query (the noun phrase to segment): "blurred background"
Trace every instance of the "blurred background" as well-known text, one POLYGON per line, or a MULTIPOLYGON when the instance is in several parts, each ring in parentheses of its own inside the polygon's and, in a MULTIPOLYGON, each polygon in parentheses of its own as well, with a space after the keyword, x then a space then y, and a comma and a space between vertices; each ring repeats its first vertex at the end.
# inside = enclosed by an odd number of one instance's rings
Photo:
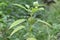
MULTIPOLYGON (((44 3, 44 0, 0 0, 0 40, 26 40, 24 36, 26 35, 26 31, 24 30, 19 31, 16 33, 11 37, 10 38, 8 37, 13 29, 9 30, 8 29, 11 24, 12 23, 16 20, 23 18, 26 18, 27 20, 27 17, 24 17, 28 15, 27 13, 29 12, 27 12, 21 8, 17 7, 12 5, 13 3, 20 4, 24 6, 26 4, 27 4, 33 7, 32 3, 33 5, 33 2, 38 1, 39 4, 43 5, 43 4, 47 6, 43 7, 46 9, 43 11, 41 11, 37 12, 36 16, 37 14, 36 18, 37 17, 40 19, 45 21, 49 23, 53 26, 54 29, 50 30, 52 29, 46 29, 45 27, 42 27, 47 25, 41 25, 43 24, 37 25, 36 25, 38 28, 35 28, 34 32, 35 30, 34 34, 36 39, 39 40, 48 40, 47 31, 45 30, 48 30, 50 32, 51 38, 50 36, 51 39, 49 40, 59 40, 60 36, 59 37, 60 33, 60 0, 53 0, 57 3, 52 3, 49 5, 46 4, 48 3, 44 3), (44 31, 42 33, 38 33, 38 30, 41 30, 44 31), (38 26, 41 26, 40 29, 39 28, 38 26)), ((38 22, 38 24, 39 24, 39 23, 38 22)))

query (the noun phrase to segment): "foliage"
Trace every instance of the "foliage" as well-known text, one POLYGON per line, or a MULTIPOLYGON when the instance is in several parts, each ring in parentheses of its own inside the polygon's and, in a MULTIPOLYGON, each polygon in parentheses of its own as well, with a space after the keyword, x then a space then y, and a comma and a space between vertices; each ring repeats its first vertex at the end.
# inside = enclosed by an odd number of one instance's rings
POLYGON ((50 4, 52 5, 48 6, 45 4, 44 5, 42 0, 35 1, 37 0, 24 0, 26 1, 22 0, 0 0, 0 40, 59 40, 59 36, 60 34, 59 35, 60 31, 59 33, 60 27, 60 4, 59 6, 60 2, 59 0, 57 0, 55 4, 50 4))

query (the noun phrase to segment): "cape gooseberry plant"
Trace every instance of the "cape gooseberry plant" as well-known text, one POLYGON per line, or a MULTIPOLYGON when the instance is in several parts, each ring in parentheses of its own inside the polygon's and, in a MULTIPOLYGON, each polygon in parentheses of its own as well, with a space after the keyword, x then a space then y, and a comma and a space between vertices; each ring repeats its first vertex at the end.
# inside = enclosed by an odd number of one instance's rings
MULTIPOLYGON (((27 35, 28 37, 26 38, 26 40, 37 40, 34 35, 32 34, 33 26, 38 23, 42 23, 48 26, 48 27, 51 28, 51 25, 48 23, 38 18, 35 17, 36 14, 35 13, 39 11, 43 11, 44 9, 43 7, 39 8, 39 6, 42 6, 38 4, 38 2, 35 2, 33 4, 34 7, 30 7, 29 5, 25 5, 24 7, 23 5, 20 5, 20 4, 13 4, 14 6, 17 6, 17 7, 23 8, 24 10, 26 10, 30 16, 31 16, 26 19, 24 19, 22 18, 22 19, 19 19, 12 23, 11 26, 8 28, 11 29, 14 28, 14 30, 12 31, 12 33, 10 34, 10 38, 11 36, 18 31, 22 30, 28 27, 28 29, 26 29, 27 30, 27 35), (16 27, 15 29, 14 27, 16 27), (25 7, 25 6, 27 6, 25 7), (27 7, 27 8, 26 8, 27 7), (32 35, 32 36, 31 36, 32 35)), ((23 35, 22 35, 23 36, 23 35)))

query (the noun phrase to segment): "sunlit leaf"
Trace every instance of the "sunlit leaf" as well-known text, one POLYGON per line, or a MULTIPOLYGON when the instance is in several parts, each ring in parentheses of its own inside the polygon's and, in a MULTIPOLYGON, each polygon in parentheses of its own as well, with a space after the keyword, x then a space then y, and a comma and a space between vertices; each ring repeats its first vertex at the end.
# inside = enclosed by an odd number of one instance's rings
POLYGON ((20 4, 12 4, 14 5, 24 9, 25 10, 29 12, 31 11, 27 9, 22 5, 20 4))
POLYGON ((50 24, 42 20, 38 19, 37 20, 37 21, 47 25, 47 26, 52 27, 50 24))
POLYGON ((15 26, 19 24, 25 22, 23 21, 27 21, 24 19, 20 19, 12 23, 9 29, 10 29, 15 26))
POLYGON ((44 8, 39 8, 39 10, 44 10, 44 8))
POLYGON ((28 8, 30 8, 30 6, 26 4, 24 5, 28 8))
POLYGON ((26 27, 24 26, 19 26, 14 30, 13 31, 10 35, 11 36, 18 31, 26 27))

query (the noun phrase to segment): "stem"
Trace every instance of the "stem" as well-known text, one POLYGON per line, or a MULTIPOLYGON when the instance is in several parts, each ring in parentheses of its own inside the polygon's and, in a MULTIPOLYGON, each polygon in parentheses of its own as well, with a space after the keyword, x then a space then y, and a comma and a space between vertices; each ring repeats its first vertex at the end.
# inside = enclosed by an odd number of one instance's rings
MULTIPOLYGON (((31 33, 32 29, 32 24, 30 24, 29 26, 30 28, 29 30, 31 33)), ((30 17, 32 20, 33 14, 32 12, 30 17)))
POLYGON ((32 26, 30 26, 30 31, 29 29, 30 33, 32 30, 32 26))

